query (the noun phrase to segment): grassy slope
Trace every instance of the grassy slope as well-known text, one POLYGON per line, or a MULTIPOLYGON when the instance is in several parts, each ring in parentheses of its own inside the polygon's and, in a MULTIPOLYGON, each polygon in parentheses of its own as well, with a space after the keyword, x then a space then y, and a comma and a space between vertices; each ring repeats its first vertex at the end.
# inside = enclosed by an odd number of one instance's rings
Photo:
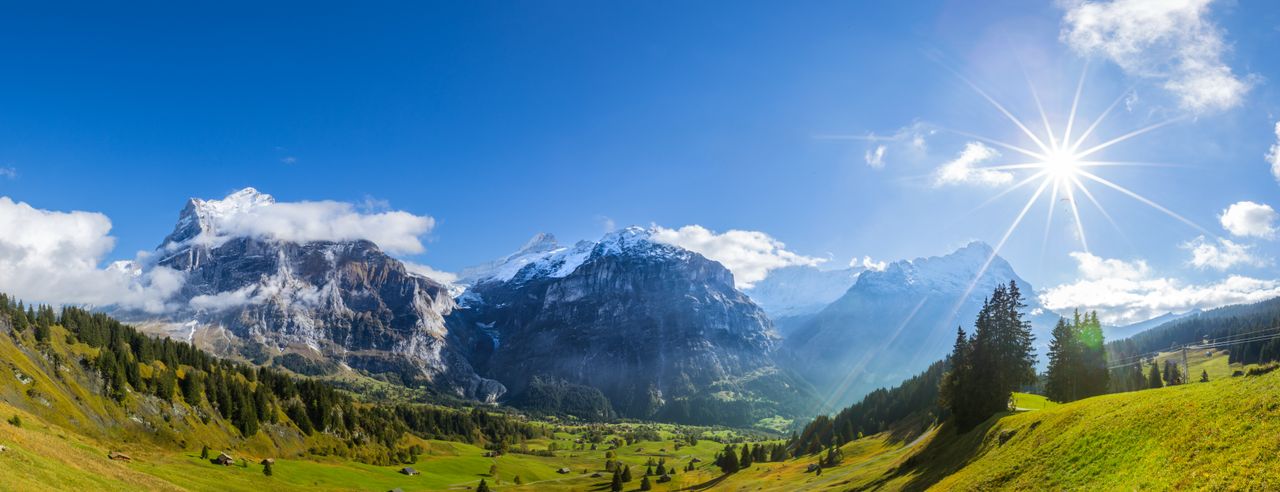
POLYGON ((1023 394, 1017 401, 1028 408, 1043 405, 1041 410, 1002 415, 969 432, 959 435, 948 424, 935 429, 915 442, 893 441, 882 434, 844 445, 845 462, 818 477, 803 470, 815 457, 793 460, 783 464, 762 464, 732 476, 717 484, 723 490, 1063 490, 1266 490, 1280 488, 1280 371, 1258 377, 1239 377, 1146 391, 1102 396, 1060 406, 1023 394))
POLYGON ((1006 416, 959 437, 946 427, 916 459, 919 467, 893 480, 906 488, 925 485, 938 478, 937 489, 972 490, 1041 488, 1058 489, 1082 488, 1159 490, 1201 488, 1224 489, 1265 489, 1280 486, 1280 479, 1266 476, 1280 468, 1280 372, 1259 377, 1233 378, 1161 389, 1097 397, 1041 411, 1006 416), (1002 433, 1014 432, 1002 446, 999 441, 1002 433), (956 471, 943 479, 940 474, 956 471))
MULTIPOLYGON (((261 456, 245 454, 250 463, 247 468, 214 466, 199 458, 196 450, 170 452, 141 446, 129 451, 134 460, 128 463, 106 460, 108 446, 99 440, 75 434, 5 403, 0 403, 0 416, 20 415, 24 422, 20 428, 0 421, 0 443, 9 449, 0 453, 0 482, 5 490, 190 490, 215 491, 310 490, 439 490, 473 488, 482 477, 499 490, 597 490, 607 485, 608 473, 603 473, 604 451, 564 452, 556 458, 511 454, 494 459, 482 457, 485 450, 465 444, 439 441, 425 442, 429 450, 413 467, 423 473, 413 478, 396 473, 400 466, 375 466, 335 460, 305 459, 278 459, 272 477, 263 476, 261 466, 254 464, 261 456), (493 463, 499 466, 497 480, 487 473, 493 463), (574 472, 564 476, 555 472, 560 467, 570 467, 574 472), (516 474, 524 481, 523 487, 512 484, 516 474), (603 477, 593 479, 589 474, 600 471, 603 477)), ((673 490, 711 481, 718 476, 709 463, 721 445, 708 440, 676 452, 659 452, 664 445, 673 449, 672 442, 638 442, 619 451, 622 460, 633 465, 634 479, 627 490, 637 489, 648 456, 665 457, 670 464, 682 465, 695 456, 705 461, 699 471, 678 473, 671 484, 655 484, 654 490, 673 490)), ((549 441, 529 443, 531 448, 544 448, 549 441)), ((562 446, 572 442, 572 436, 564 434, 562 446)))
POLYGON ((1059 404, 1049 400, 1045 396, 1025 393, 1013 393, 1014 405, 1020 410, 1041 410, 1058 406, 1059 404))
MULTIPOLYGON (((844 445, 845 462, 818 475, 805 472, 815 457, 760 464, 730 476, 721 476, 710 463, 722 445, 709 440, 675 452, 670 432, 663 442, 640 442, 619 450, 620 459, 637 467, 627 490, 637 489, 646 459, 661 456, 681 470, 671 484, 655 484, 654 490, 940 489, 947 490, 1038 489, 1265 489, 1280 486, 1266 471, 1280 469, 1280 371, 1265 376, 1230 378, 1224 355, 1207 358, 1191 354, 1193 374, 1207 368, 1212 382, 1093 398, 1061 406, 1032 395, 1014 395, 1019 407, 1037 410, 998 417, 963 435, 944 425, 918 437, 909 432, 876 435, 844 445), (682 466, 694 457, 704 460, 697 470, 685 473, 682 466)), ((483 457, 482 449, 462 443, 422 441, 428 450, 414 466, 424 474, 411 478, 396 473, 398 466, 373 466, 322 458, 291 459, 280 451, 304 445, 239 440, 219 422, 207 426, 188 415, 165 422, 158 413, 132 409, 127 414, 87 389, 95 384, 74 368, 57 372, 33 350, 0 336, 0 421, 19 414, 24 422, 21 428, 0 422, 0 478, 4 490, 389 490, 435 490, 472 488, 482 477, 499 490, 605 490, 608 476, 602 469, 605 451, 560 451, 555 458, 513 454, 494 459, 483 457), (263 476, 259 465, 218 467, 197 458, 198 442, 229 446, 252 463, 265 456, 277 457, 274 477, 263 476), (106 460, 109 450, 124 450, 136 459, 129 464, 106 460), (574 470, 566 476, 554 472, 562 466, 574 470), (492 464, 500 468, 496 477, 487 475, 492 464), (518 474, 526 484, 518 487, 511 483, 518 474), (31 382, 20 382, 18 372, 31 382)), ((67 346, 54 336, 56 352, 69 355, 90 350, 83 346, 67 346)), ((562 433, 557 436, 561 448, 570 447, 574 436, 562 433)), ((546 449, 550 439, 528 442, 531 449, 546 449)))

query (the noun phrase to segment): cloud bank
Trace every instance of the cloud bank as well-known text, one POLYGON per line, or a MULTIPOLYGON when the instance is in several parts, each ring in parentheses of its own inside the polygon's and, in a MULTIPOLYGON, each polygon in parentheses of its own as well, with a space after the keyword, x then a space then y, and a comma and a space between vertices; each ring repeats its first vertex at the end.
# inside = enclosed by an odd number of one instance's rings
POLYGON ((1084 55, 1099 54, 1114 62, 1129 75, 1160 81, 1163 88, 1178 98, 1180 107, 1193 112, 1229 109, 1240 105, 1252 84, 1249 78, 1239 78, 1223 60, 1230 47, 1224 39, 1224 31, 1209 19, 1209 6, 1212 0, 1117 0, 1105 2, 1075 0, 1068 2, 1060 39, 1084 55))
POLYGON ((207 222, 206 231, 200 240, 215 244, 231 237, 256 237, 291 242, 370 240, 392 254, 417 254, 426 250, 420 238, 433 229, 435 222, 431 216, 421 216, 402 211, 360 212, 356 205, 344 202, 324 201, 277 202, 269 195, 262 194, 250 187, 230 195, 222 200, 197 200, 193 202, 201 219, 207 222))
POLYGON ((797 265, 817 266, 827 260, 797 254, 785 249, 785 244, 763 232, 755 231, 731 230, 718 234, 699 225, 688 225, 675 230, 658 226, 653 226, 653 240, 693 251, 722 264, 734 274, 735 283, 738 288, 747 289, 766 277, 769 271, 779 268, 797 265))
POLYGON ((1114 325, 1122 325, 1142 321, 1171 312, 1183 312, 1194 309, 1210 309, 1226 305, 1257 302, 1280 296, 1280 281, 1257 279, 1233 274, 1220 281, 1198 285, 1185 283, 1176 279, 1154 276, 1144 260, 1129 261, 1101 258, 1089 253, 1078 252, 1071 255, 1077 262, 1080 279, 1075 282, 1050 288, 1038 294, 1040 301, 1046 308, 1059 312, 1067 312, 1074 309, 1097 310, 1102 321, 1114 325))
POLYGON ((180 273, 164 267, 152 268, 145 272, 126 261, 107 269, 97 267, 113 248, 116 241, 109 234, 112 224, 108 217, 99 213, 77 211, 65 212, 42 210, 6 197, 0 197, 0 290, 30 302, 52 304, 115 305, 155 313, 166 311, 165 300, 182 286, 185 277, 180 273))
POLYGON ((1182 246, 1192 252, 1191 266, 1201 269, 1211 268, 1221 271, 1240 265, 1263 266, 1269 263, 1266 259, 1255 256, 1252 246, 1239 244, 1224 238, 1220 238, 1215 242, 1207 240, 1204 236, 1200 236, 1182 246))

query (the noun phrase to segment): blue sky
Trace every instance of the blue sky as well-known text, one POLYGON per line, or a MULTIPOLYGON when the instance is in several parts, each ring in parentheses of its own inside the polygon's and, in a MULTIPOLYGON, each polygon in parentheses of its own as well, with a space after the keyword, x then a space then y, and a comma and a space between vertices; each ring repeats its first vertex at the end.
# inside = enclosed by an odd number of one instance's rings
MULTIPOLYGON (((799 255, 842 265, 864 256, 881 261, 940 254, 977 238, 996 245, 1035 188, 1019 189, 976 211, 970 211, 1004 188, 974 177, 940 184, 937 172, 977 140, 954 129, 1027 148, 1035 145, 964 80, 969 79, 1037 131, 1043 128, 1027 87, 1029 78, 1058 132, 1068 118, 1077 82, 1087 64, 1076 132, 1115 100, 1130 95, 1097 129, 1094 143, 1169 119, 1178 122, 1098 152, 1098 159, 1174 164, 1180 167, 1107 167, 1093 171, 1182 215, 1201 231, 1097 183, 1090 187, 1121 230, 1082 198, 1077 202, 1089 248, 1086 254, 1065 201, 1060 201, 1046 235, 1047 197, 1031 209, 1000 252, 1036 287, 1079 302, 1088 292, 1134 294, 1136 304, 1159 296, 1162 281, 1191 298, 1235 278, 1263 282, 1233 289, 1274 290, 1276 247, 1266 214, 1249 214, 1249 233, 1233 234, 1220 217, 1234 203, 1280 206, 1267 154, 1277 140, 1280 7, 1264 1, 1169 2, 1156 13, 1134 0, 1087 5, 1076 2, 581 2, 482 2, 322 5, 311 3, 103 6, 10 6, 0 20, 0 195, 44 211, 93 211, 110 218, 111 248, 93 259, 100 265, 154 248, 169 231, 187 197, 217 198, 249 185, 285 201, 329 200, 379 204, 436 220, 421 252, 404 257, 451 272, 508 253, 537 231, 549 231, 566 240, 599 237, 610 224, 699 225, 713 231, 761 231, 799 255), (1187 85, 1215 74, 1240 85, 1236 89, 1187 85), (1099 25, 1080 20, 1090 7, 1121 21, 1099 25), (1099 285, 1114 276, 1132 285, 1099 285), (1209 257, 1193 264, 1196 245, 1209 257), (1210 67, 1189 74, 1188 62, 1210 67)), ((1016 152, 987 142, 987 166, 1025 161, 1016 152)), ((1031 173, 1015 169, 1014 182, 1031 173)))

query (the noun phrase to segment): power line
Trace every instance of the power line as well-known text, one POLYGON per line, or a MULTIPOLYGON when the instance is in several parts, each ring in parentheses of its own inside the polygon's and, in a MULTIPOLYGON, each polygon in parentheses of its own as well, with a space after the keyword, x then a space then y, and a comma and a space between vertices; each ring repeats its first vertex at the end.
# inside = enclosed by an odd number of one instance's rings
POLYGON ((1117 363, 1108 367, 1109 370, 1117 369, 1145 363, 1146 359, 1157 356, 1162 353, 1183 350, 1197 350, 1218 348, 1226 346, 1280 339, 1280 327, 1275 327, 1212 340, 1208 343, 1190 343, 1172 347, 1167 351, 1155 351, 1123 358, 1117 363), (1257 335, 1257 333, 1276 332, 1268 335, 1257 335))

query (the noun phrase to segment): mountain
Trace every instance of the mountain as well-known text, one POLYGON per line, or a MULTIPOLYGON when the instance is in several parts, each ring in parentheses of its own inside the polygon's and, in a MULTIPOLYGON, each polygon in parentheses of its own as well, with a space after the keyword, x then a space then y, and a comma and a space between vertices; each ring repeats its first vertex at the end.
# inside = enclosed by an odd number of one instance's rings
POLYGON ((983 301, 997 285, 1016 281, 1027 303, 1026 313, 1030 316, 1037 335, 1037 353, 1044 354, 1049 332, 1057 317, 1043 309, 1035 299, 1033 287, 1015 273, 1011 265, 984 243, 974 242, 947 255, 894 262, 882 271, 864 271, 845 294, 794 329, 786 339, 780 355, 785 365, 794 369, 828 397, 828 404, 838 407, 846 405, 877 388, 892 386, 925 369, 931 362, 944 358, 953 346, 957 325, 969 332, 983 301), (989 259, 990 263, 978 280, 973 282, 989 259))
POLYGON ((1182 313, 1177 313, 1169 312, 1151 319, 1123 326, 1106 327, 1105 335, 1107 340, 1118 340, 1128 338, 1156 327, 1191 316, 1201 313, 1201 309, 1195 309, 1182 313))
POLYGON ((571 247, 560 246, 551 236, 538 235, 517 253, 464 274, 472 284, 449 320, 451 326, 474 326, 489 335, 472 347, 473 361, 480 372, 503 383, 520 402, 532 392, 543 393, 543 380, 599 392, 620 416, 697 423, 748 425, 774 415, 797 416, 815 397, 808 385, 777 366, 771 357, 780 342, 766 313, 735 287, 733 276, 725 267, 694 252, 652 240, 650 230, 632 227, 608 234, 598 242, 580 242, 571 247))
POLYGON ((760 306, 774 320, 813 314, 819 312, 827 305, 841 297, 854 283, 864 268, 849 268, 833 270, 823 270, 813 266, 799 265, 772 270, 766 278, 745 291, 756 304, 760 306))
POLYGON ((425 384, 445 394, 494 402, 506 392, 500 384, 478 376, 462 352, 452 347, 471 343, 466 333, 451 332, 443 321, 456 306, 446 287, 426 277, 409 273, 401 262, 385 254, 374 243, 365 240, 292 242, 259 235, 243 235, 232 229, 248 213, 275 204, 272 197, 247 187, 220 200, 191 199, 180 213, 177 225, 156 251, 151 268, 168 268, 181 273, 185 281, 168 302, 174 308, 157 318, 140 313, 116 312, 117 316, 180 330, 177 334, 223 356, 241 357, 259 364, 273 363, 301 371, 333 369, 340 363, 408 384, 425 384))

